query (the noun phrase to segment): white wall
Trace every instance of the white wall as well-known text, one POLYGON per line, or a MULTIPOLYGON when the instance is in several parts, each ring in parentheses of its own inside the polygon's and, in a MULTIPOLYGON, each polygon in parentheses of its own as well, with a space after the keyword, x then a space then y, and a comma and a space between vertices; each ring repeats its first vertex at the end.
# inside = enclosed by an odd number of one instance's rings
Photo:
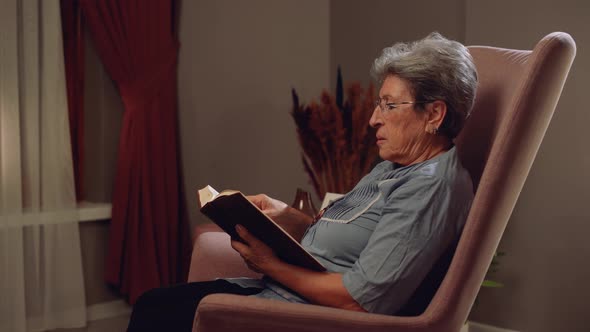
POLYGON ((206 1, 184 1, 181 10, 180 26, 179 95, 179 113, 185 187, 191 220, 202 223, 205 219, 198 213, 195 192, 208 183, 219 189, 238 189, 249 194, 263 192, 283 200, 290 204, 298 186, 311 191, 300 160, 294 125, 289 113, 291 108, 291 88, 295 87, 304 101, 319 95, 322 89, 329 87, 329 0, 210 0, 206 1))
POLYGON ((523 49, 529 49, 544 35, 553 31, 566 31, 572 35, 578 45, 578 52, 554 116, 499 247, 507 254, 502 259, 496 278, 505 282, 506 288, 481 291, 479 304, 471 316, 477 320, 522 331, 550 332, 557 331, 590 331, 587 302, 590 297, 590 246, 587 238, 590 233, 590 211, 587 206, 590 201, 590 157, 588 144, 590 140, 588 102, 590 62, 588 50, 590 46, 590 2, 581 0, 539 0, 516 1, 501 0, 497 1, 467 1, 466 40, 468 44, 480 44, 523 49))
POLYGON ((330 39, 331 47, 330 80, 335 87, 336 69, 339 64, 342 68, 344 81, 360 81, 366 86, 371 80, 369 72, 375 58, 380 55, 382 49, 400 41, 412 41, 424 37, 433 31, 437 31, 450 38, 462 41, 464 37, 465 11, 464 0, 431 1, 427 0, 399 1, 383 0, 333 0, 331 4, 331 34, 330 39))

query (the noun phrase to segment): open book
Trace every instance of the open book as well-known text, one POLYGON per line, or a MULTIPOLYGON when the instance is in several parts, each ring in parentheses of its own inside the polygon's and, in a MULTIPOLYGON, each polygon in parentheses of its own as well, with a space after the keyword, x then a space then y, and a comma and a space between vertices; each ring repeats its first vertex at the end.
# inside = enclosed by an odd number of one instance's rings
POLYGON ((293 238, 282 228, 266 215, 255 205, 246 198, 241 192, 233 190, 226 190, 219 193, 210 186, 206 186, 198 191, 201 208, 200 211, 208 217, 219 226, 234 239, 240 239, 234 227, 238 224, 244 226, 251 234, 268 245, 275 253, 279 258, 288 263, 317 271, 325 271, 325 267, 311 255, 293 238))

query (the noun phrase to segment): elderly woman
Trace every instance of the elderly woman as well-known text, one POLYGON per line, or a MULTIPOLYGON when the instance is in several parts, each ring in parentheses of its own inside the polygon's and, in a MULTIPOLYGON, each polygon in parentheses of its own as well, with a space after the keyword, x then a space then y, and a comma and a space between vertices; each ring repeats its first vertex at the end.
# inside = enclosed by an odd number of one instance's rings
POLYGON ((261 279, 231 279, 195 283, 149 291, 140 298, 134 308, 128 331, 167 330, 190 330, 196 307, 204 296, 214 293, 233 293, 286 301, 316 304, 351 310, 394 315, 400 313, 442 255, 458 238, 467 216, 473 195, 470 176, 460 163, 453 141, 460 131, 472 107, 476 91, 477 75, 471 56, 463 45, 434 33, 415 43, 399 43, 383 50, 382 55, 375 60, 371 73, 382 86, 369 124, 375 128, 380 156, 383 160, 348 193, 325 209, 313 220, 282 202, 260 195, 249 197, 258 207, 293 234, 304 224, 305 231, 300 243, 327 268, 327 272, 318 272, 291 265, 280 260, 270 248, 239 226, 237 230, 244 242, 232 241, 232 246, 243 258, 249 267, 265 276, 261 279))

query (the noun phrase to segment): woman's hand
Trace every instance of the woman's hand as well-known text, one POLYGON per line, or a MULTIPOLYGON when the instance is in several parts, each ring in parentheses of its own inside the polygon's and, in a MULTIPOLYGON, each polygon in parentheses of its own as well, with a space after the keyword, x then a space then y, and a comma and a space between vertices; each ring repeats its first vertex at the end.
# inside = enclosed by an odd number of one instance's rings
POLYGON ((287 204, 281 201, 272 198, 264 194, 257 194, 259 195, 247 196, 250 201, 256 205, 260 210, 272 219, 279 218, 286 213, 289 208, 287 204))
POLYGON ((237 225, 236 230, 238 234, 245 243, 233 239, 231 242, 232 247, 240 254, 249 268, 254 271, 268 276, 303 296, 313 303, 350 310, 366 312, 349 294, 342 281, 342 275, 338 273, 318 272, 285 263, 276 256, 272 249, 251 234, 242 225, 237 225))
POLYGON ((296 240, 300 241, 307 228, 312 222, 313 218, 298 210, 289 206, 285 203, 263 194, 258 194, 260 195, 248 196, 246 197, 253 203, 265 214, 279 225, 296 240))
POLYGON ((248 232, 248 230, 241 225, 237 225, 236 230, 243 242, 236 240, 232 240, 231 243, 232 248, 238 252, 249 268, 255 272, 265 274, 265 271, 273 264, 280 263, 281 261, 275 254, 271 248, 248 232))
POLYGON ((236 240, 231 240, 231 245, 241 256, 249 268, 257 273, 261 273, 293 290, 309 300, 310 302, 339 308, 357 311, 365 311, 349 294, 342 281, 342 275, 338 273, 322 272, 313 271, 286 263, 278 258, 275 254, 272 249, 252 235, 243 226, 237 225, 236 230, 244 243, 236 240))

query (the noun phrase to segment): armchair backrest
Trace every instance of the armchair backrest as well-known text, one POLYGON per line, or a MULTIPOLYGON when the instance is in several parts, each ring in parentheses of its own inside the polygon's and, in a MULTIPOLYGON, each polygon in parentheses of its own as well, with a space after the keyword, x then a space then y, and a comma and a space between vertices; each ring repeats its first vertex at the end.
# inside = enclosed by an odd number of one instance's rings
POLYGON ((423 315, 429 319, 434 331, 457 331, 467 317, 520 193, 554 111, 576 52, 575 43, 569 34, 557 32, 548 35, 541 40, 532 51, 514 50, 480 46, 469 47, 478 71, 479 81, 476 102, 473 111, 456 143, 463 163, 472 176, 476 194, 467 222, 448 271, 441 285, 423 315))
MULTIPOLYGON (((255 331, 260 332, 281 331, 285 332, 306 331, 315 332, 338 331, 363 332, 446 332, 459 331, 467 317, 527 176, 555 108, 575 54, 575 43, 569 35, 564 33, 552 33, 541 40, 531 52, 478 46, 470 47, 479 75, 479 87, 473 112, 456 143, 463 163, 472 176, 475 189, 475 198, 463 232, 457 246, 448 270, 430 303, 422 313, 407 317, 369 314, 318 306, 298 304, 225 294, 216 294, 205 297, 199 304, 193 331, 255 331)), ((195 250, 202 251, 205 235, 197 238, 195 250)), ((212 249, 223 240, 212 236, 212 249)), ((202 261, 200 266, 211 267, 202 261)), ((211 256, 203 253, 202 258, 211 256)))

